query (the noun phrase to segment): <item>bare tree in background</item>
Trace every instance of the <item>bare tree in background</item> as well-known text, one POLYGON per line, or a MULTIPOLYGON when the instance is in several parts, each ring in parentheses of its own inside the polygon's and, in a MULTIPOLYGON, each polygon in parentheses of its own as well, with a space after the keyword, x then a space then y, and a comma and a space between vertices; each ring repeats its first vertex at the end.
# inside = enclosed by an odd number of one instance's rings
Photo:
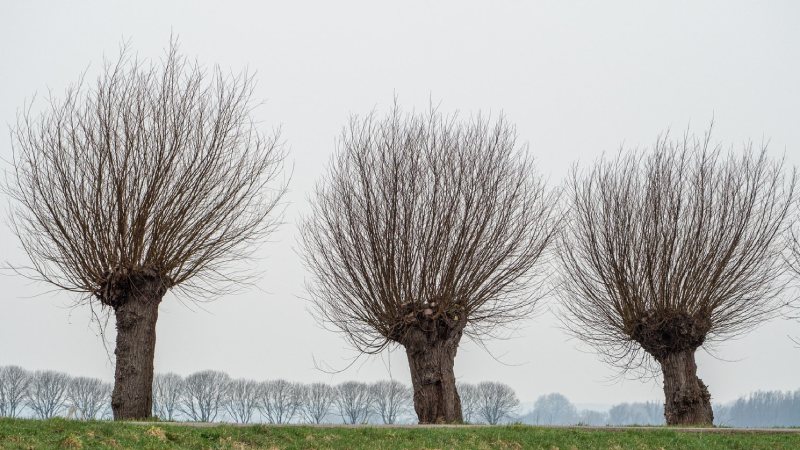
POLYGON ((230 264, 249 255, 276 224, 272 213, 284 191, 284 185, 272 186, 281 171, 284 154, 274 137, 264 135, 256 128, 252 115, 253 79, 247 75, 226 75, 219 68, 210 73, 180 56, 174 43, 160 63, 146 64, 122 53, 117 63, 107 64, 96 83, 72 86, 62 99, 50 99, 49 107, 40 115, 33 115, 25 108, 13 130, 14 171, 6 188, 14 202, 10 222, 31 262, 31 267, 17 267, 22 274, 84 296, 112 310, 116 318, 116 369, 112 405, 115 419, 145 418, 151 415, 154 348, 158 307, 166 292, 175 287, 195 298, 226 292, 242 279, 230 264))
POLYGON ((563 395, 559 393, 549 393, 551 394, 542 395, 535 400, 533 411, 528 414, 533 424, 540 425, 572 425, 579 421, 577 408, 563 395))
POLYGON ((18 366, 4 366, 0 368, 0 416, 4 416, 13 418, 17 416, 24 403, 32 376, 30 372, 18 366))
MULTIPOLYGON (((604 411, 598 411, 585 409, 578 412, 576 420, 574 424, 582 426, 602 426, 609 423, 609 414, 604 411)), ((660 415, 663 421, 663 414, 660 415)))
POLYGON ((68 404, 75 408, 80 418, 84 420, 92 420, 96 418, 110 402, 112 386, 108 383, 96 378, 82 377, 75 377, 70 380, 66 393, 66 399, 68 404))
POLYGON ((385 118, 353 118, 340 139, 337 152, 323 181, 318 185, 310 214, 301 227, 306 262, 314 276, 308 288, 321 321, 339 329, 356 348, 366 353, 378 353, 394 343, 404 346, 408 357, 414 392, 414 404, 420 423, 461 422, 462 414, 453 369, 457 349, 463 334, 479 339, 490 335, 495 329, 527 315, 535 305, 535 266, 556 233, 556 199, 535 174, 532 159, 517 146, 515 129, 502 119, 493 124, 479 116, 471 121, 459 121, 455 116, 445 117, 433 110, 428 115, 403 115, 397 107, 385 118))
POLYGON ((282 424, 289 423, 298 411, 303 400, 303 389, 300 385, 283 380, 273 380, 261 383, 259 405, 262 413, 270 423, 277 424, 282 424))
POLYGON ((340 416, 345 424, 364 424, 368 421, 372 404, 372 398, 370 394, 370 387, 366 383, 350 381, 339 384, 336 388, 336 392, 335 403, 340 416))
POLYGON ((310 423, 317 424, 322 423, 329 414, 337 394, 335 389, 330 385, 323 383, 314 383, 303 387, 302 399, 300 410, 305 420, 310 423))
POLYGON ((205 370, 188 375, 184 380, 180 408, 181 412, 194 421, 205 422, 211 422, 215 420, 220 410, 224 405, 228 384, 230 378, 226 373, 210 370, 205 370))
POLYGON ((179 410, 183 394, 184 384, 183 378, 179 375, 172 373, 156 374, 154 378, 153 389, 153 413, 162 420, 170 421, 174 421, 179 410))
POLYGON ((388 381, 379 381, 370 385, 370 393, 372 400, 372 407, 384 424, 392 424, 396 423, 397 419, 411 409, 413 405, 413 395, 411 389, 407 386, 395 380, 388 381))
POLYGON ((61 412, 65 405, 67 391, 70 381, 69 375, 64 373, 53 371, 36 371, 32 376, 27 392, 26 406, 34 412, 35 416, 41 419, 48 419, 54 417, 61 412))
POLYGON ((487 423, 491 425, 495 425, 505 420, 512 418, 519 407, 520 403, 513 389, 509 386, 505 384, 496 382, 482 382, 477 385, 478 397, 478 405, 477 409, 478 415, 487 423))
POLYGON ((226 391, 224 406, 229 415, 236 423, 250 423, 254 412, 258 409, 259 401, 261 394, 261 387, 258 382, 251 380, 239 379, 229 381, 226 391))
POLYGON ((574 169, 569 184, 571 215, 560 246, 563 271, 561 279, 567 316, 564 322, 576 336, 595 346, 608 361, 625 369, 640 368, 653 369, 653 358, 659 365, 664 378, 665 416, 668 424, 711 424, 714 420, 708 388, 698 377, 694 351, 705 344, 739 335, 773 315, 781 304, 775 299, 782 289, 784 237, 796 176, 784 173, 784 161, 770 161, 764 148, 755 151, 749 145, 742 154, 723 155, 721 148, 710 145, 710 132, 700 139, 686 136, 680 141, 659 138, 651 152, 620 153, 614 160, 600 160, 587 174, 574 169))
POLYGON ((463 382, 457 382, 457 389, 460 397, 462 409, 463 423, 472 423, 477 418, 478 408, 478 390, 476 385, 463 382))
MULTIPOLYGON (((664 407, 663 403, 651 402, 643 403, 624 403, 615 405, 610 408, 608 412, 608 424, 613 425, 652 425, 659 426, 664 425, 664 407)), ((761 411, 762 414, 767 411, 761 411)))

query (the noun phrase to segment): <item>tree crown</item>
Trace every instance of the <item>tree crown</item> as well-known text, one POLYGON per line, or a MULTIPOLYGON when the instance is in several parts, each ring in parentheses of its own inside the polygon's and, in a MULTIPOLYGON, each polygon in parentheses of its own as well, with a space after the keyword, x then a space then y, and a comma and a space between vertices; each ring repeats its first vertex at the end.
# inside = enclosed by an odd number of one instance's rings
POLYGON ((755 151, 750 144, 741 153, 724 154, 721 147, 710 145, 710 132, 701 138, 686 136, 681 140, 671 140, 666 135, 658 139, 652 151, 621 152, 615 159, 601 159, 588 171, 573 170, 567 187, 571 211, 560 241, 559 252, 562 260, 561 287, 566 312, 565 325, 577 336, 595 346, 611 362, 624 368, 645 367, 652 355, 656 360, 676 351, 694 350, 702 344, 742 333, 774 314, 780 303, 777 298, 783 287, 781 276, 785 269, 781 257, 786 247, 783 237, 797 176, 784 173, 783 160, 771 161, 765 147, 755 151))
POLYGON ((354 117, 342 133, 336 154, 323 181, 317 187, 310 215, 301 226, 305 258, 314 278, 308 287, 321 319, 343 332, 356 347, 365 352, 378 352, 392 342, 402 342, 408 329, 422 329, 440 337, 463 330, 472 337, 478 337, 525 315, 535 304, 532 281, 538 273, 534 268, 553 237, 558 216, 554 207, 556 195, 547 191, 542 180, 535 175, 532 161, 524 150, 517 147, 515 130, 502 118, 493 123, 480 115, 468 121, 459 121, 455 115, 447 117, 433 109, 427 114, 404 114, 396 107, 382 120, 373 114, 363 118, 354 117))
POLYGON ((94 85, 80 83, 68 89, 63 99, 51 99, 48 107, 38 116, 25 109, 13 130, 14 170, 8 189, 13 200, 11 223, 33 265, 19 269, 26 275, 74 292, 92 295, 111 305, 107 287, 140 277, 157 279, 166 289, 177 286, 200 293, 215 292, 217 283, 237 279, 242 273, 232 270, 231 263, 249 255, 261 238, 278 224, 271 214, 285 190, 285 184, 275 185, 285 155, 276 137, 259 132, 252 118, 254 80, 245 73, 225 76, 219 68, 210 73, 180 55, 174 42, 160 63, 143 63, 123 49, 116 63, 107 63, 94 85))

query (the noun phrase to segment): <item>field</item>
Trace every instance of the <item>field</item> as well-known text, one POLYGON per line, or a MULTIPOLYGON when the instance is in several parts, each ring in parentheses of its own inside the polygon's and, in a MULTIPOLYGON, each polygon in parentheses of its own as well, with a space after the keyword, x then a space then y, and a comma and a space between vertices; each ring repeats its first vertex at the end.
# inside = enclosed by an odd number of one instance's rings
POLYGON ((773 432, 721 430, 709 432, 660 428, 619 429, 551 428, 518 425, 491 427, 381 427, 375 426, 345 427, 275 426, 262 425, 244 426, 219 425, 209 426, 189 426, 177 424, 145 423, 80 422, 57 419, 47 421, 0 419, 0 449, 126 449, 130 448, 153 449, 544 449, 548 450, 585 449, 790 449, 800 448, 800 433, 777 430, 773 432))

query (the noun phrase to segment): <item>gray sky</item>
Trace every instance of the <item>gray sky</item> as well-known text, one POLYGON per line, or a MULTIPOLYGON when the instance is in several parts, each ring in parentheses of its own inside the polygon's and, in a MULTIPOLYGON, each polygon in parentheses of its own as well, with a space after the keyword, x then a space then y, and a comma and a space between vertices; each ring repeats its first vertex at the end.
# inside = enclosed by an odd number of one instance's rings
MULTIPOLYGON (((785 153, 792 164, 800 163, 800 2, 749 2, 524 2, 520 1, 452 2, 169 2, 72 2, 4 1, 0 7, 0 123, 13 123, 18 108, 38 92, 40 102, 49 89, 58 95, 86 69, 91 80, 105 55, 114 57, 123 38, 143 57, 160 57, 172 31, 180 37, 183 52, 205 63, 257 71, 257 96, 266 101, 257 114, 266 126, 281 125, 294 167, 285 224, 261 250, 259 263, 265 273, 255 289, 198 306, 180 304, 169 293, 160 309, 155 370, 185 373, 208 368, 224 370, 233 376, 266 379, 282 377, 300 381, 395 378, 410 381, 403 351, 362 359, 341 374, 331 375, 314 369, 314 361, 344 369, 355 354, 339 335, 324 330, 310 317, 303 297, 304 270, 296 254, 296 220, 307 208, 307 197, 334 148, 334 140, 351 113, 387 110, 396 94, 404 108, 426 108, 429 98, 440 101, 442 110, 505 112, 539 161, 540 169, 556 185, 574 161, 588 162, 621 145, 646 146, 664 129, 701 131, 714 117, 716 140, 735 145, 768 137, 774 155, 785 153)), ((556 299, 547 298, 537 316, 520 323, 512 338, 488 343, 492 354, 467 341, 461 346, 456 362, 456 375, 465 381, 498 380, 511 384, 524 402, 556 390, 575 402, 607 404, 623 401, 662 400, 660 380, 623 382, 586 347, 566 335, 548 309, 556 299)), ((74 298, 13 276, 2 276, 0 307, 0 365, 14 363, 33 369, 48 368, 111 379, 114 370, 86 307, 69 308, 74 298)), ((787 336, 800 334, 800 323, 776 320, 740 339, 720 345, 714 356, 699 353, 699 373, 716 401, 727 401, 755 389, 797 389, 800 352, 787 336)), ((27 261, 4 223, 0 229, 0 254, 13 263, 27 261)), ((2 133, 0 155, 6 160, 11 153, 8 133, 2 133)))

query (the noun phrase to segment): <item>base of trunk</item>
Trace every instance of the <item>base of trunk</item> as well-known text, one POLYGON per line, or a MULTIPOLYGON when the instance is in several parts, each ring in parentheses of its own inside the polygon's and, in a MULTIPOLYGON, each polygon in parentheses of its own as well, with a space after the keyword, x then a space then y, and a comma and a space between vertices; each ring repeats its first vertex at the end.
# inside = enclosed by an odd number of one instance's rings
POLYGON ((713 424, 713 413, 710 400, 711 398, 707 387, 697 375, 694 350, 685 350, 664 356, 660 361, 664 378, 665 408, 665 418, 668 425, 705 425, 709 426, 713 424))
POLYGON ((414 405, 420 424, 440 424, 459 423, 463 422, 460 398, 457 392, 454 373, 454 361, 456 354, 458 342, 448 341, 435 342, 427 346, 407 346, 406 351, 409 363, 412 381, 414 405))
POLYGON ((158 308, 165 292, 163 285, 158 279, 146 277, 137 279, 135 283, 130 284, 129 291, 125 293, 125 301, 114 305, 117 332, 115 353, 116 357, 115 380, 111 401, 114 420, 144 419, 152 416, 152 390, 156 336, 156 324, 158 316, 158 308))

